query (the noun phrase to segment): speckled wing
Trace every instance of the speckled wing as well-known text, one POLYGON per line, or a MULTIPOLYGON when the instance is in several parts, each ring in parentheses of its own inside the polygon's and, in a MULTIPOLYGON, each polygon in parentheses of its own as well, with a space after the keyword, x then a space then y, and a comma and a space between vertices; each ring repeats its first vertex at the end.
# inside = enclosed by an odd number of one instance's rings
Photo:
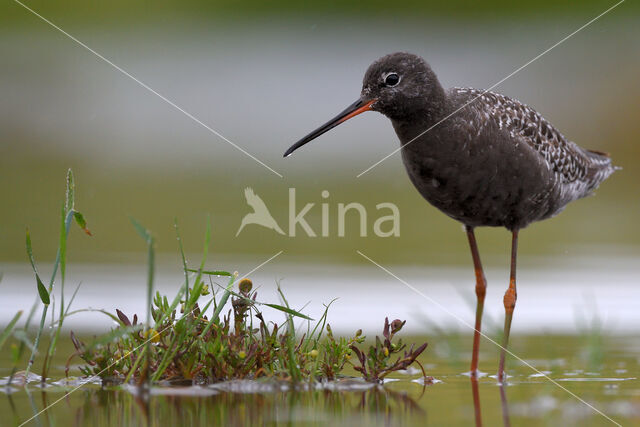
POLYGON ((467 97, 472 101, 469 107, 475 109, 485 119, 493 119, 501 129, 507 131, 514 140, 524 141, 532 147, 541 155, 552 170, 558 174, 564 184, 573 184, 578 186, 585 195, 610 175, 614 170, 607 155, 598 152, 585 150, 567 139, 534 109, 516 100, 497 93, 469 88, 453 88, 457 95, 467 97))

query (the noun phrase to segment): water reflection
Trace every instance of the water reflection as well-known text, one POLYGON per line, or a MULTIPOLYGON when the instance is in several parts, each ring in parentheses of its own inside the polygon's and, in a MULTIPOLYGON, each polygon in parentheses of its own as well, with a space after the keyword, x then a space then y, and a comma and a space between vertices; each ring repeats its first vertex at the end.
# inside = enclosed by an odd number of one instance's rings
MULTIPOLYGON (((420 374, 408 372, 380 387, 354 379, 344 380, 316 389, 290 391, 290 382, 283 381, 235 381, 199 387, 189 387, 177 384, 151 388, 149 399, 142 398, 133 388, 89 383, 70 393, 85 381, 76 377, 48 382, 42 387, 36 377, 25 386, 6 386, 10 368, 0 368, 0 425, 19 426, 47 406, 61 400, 26 426, 30 426, 189 425, 231 424, 356 425, 433 425, 488 426, 536 424, 567 425, 602 424, 602 416, 525 366, 514 364, 509 371, 509 386, 499 387, 491 376, 473 379, 461 374, 468 367, 466 358, 454 353, 458 349, 468 350, 466 335, 431 338, 434 345, 426 360, 427 371, 437 377, 436 384, 424 386, 417 380, 420 374), (445 343, 448 351, 441 351, 445 343)), ((635 336, 593 338, 591 334, 580 336, 554 336, 548 335, 521 337, 515 340, 515 345, 539 370, 558 382, 570 381, 571 390, 623 425, 639 425, 640 405, 629 396, 640 396, 639 338, 635 336), (602 356, 594 359, 601 365, 592 367, 593 354, 602 356)), ((73 349, 62 347, 54 366, 62 366, 73 349)), ((10 366, 10 353, 0 353, 0 366, 10 366)), ((54 378, 63 378, 64 370, 54 372, 54 378)), ((488 352, 482 360, 491 358, 488 352)))
POLYGON ((500 383, 499 386, 501 401, 503 423, 505 427, 510 427, 510 421, 509 412, 506 394, 505 383, 500 383))
MULTIPOLYGON (((149 393, 139 393, 135 387, 87 385, 73 392, 73 386, 33 385, 22 388, 0 388, 6 394, 0 401, 0 425, 75 426, 147 425, 152 426, 177 425, 261 425, 280 424, 303 425, 327 424, 339 426, 374 425, 450 425, 503 426, 519 425, 526 421, 539 421, 543 418, 555 425, 601 421, 601 415, 558 388, 549 388, 546 381, 523 375, 508 387, 495 384, 494 378, 470 379, 460 374, 444 375, 438 385, 419 386, 415 380, 402 379, 380 386, 349 380, 345 384, 294 391, 281 388, 282 383, 270 391, 257 381, 246 381, 253 384, 253 392, 236 384, 186 387, 153 387, 149 393), (512 401, 509 406, 507 392, 512 401)), ((591 382, 583 381, 585 387, 579 391, 586 396, 597 396, 596 406, 624 424, 636 424, 640 417, 640 407, 622 396, 628 393, 637 394, 637 385, 631 377, 620 380, 610 379, 616 387, 614 395, 603 391, 599 374, 593 373, 595 377, 591 382)))
POLYGON ((475 423, 477 427, 481 427, 482 425, 481 407, 479 391, 478 383, 478 379, 474 376, 470 376, 471 387, 472 391, 474 407, 474 411, 475 423))
POLYGON ((264 393, 244 393, 220 392, 207 387, 188 387, 154 390, 150 393, 132 388, 129 393, 121 388, 84 388, 75 395, 66 394, 61 400, 58 388, 55 392, 41 391, 41 408, 46 407, 60 399, 54 411, 46 411, 40 415, 32 392, 25 388, 30 401, 31 413, 20 412, 13 403, 11 394, 7 395, 13 416, 12 425, 20 425, 34 416, 33 425, 53 425, 59 423, 61 413, 70 418, 65 425, 145 425, 149 426, 214 424, 218 425, 261 425, 275 423, 330 423, 334 425, 372 424, 377 425, 397 425, 399 421, 403 423, 416 424, 426 421, 427 411, 416 401, 423 395, 411 396, 405 391, 396 391, 380 386, 371 386, 366 389, 321 389, 264 393), (55 412, 56 421, 48 417, 55 412))
MULTIPOLYGON (((479 386, 477 377, 472 376, 470 377, 471 389, 473 398, 475 426, 480 427, 483 425, 482 420, 480 395, 479 390, 479 386)), ((508 403, 506 393, 506 387, 504 383, 497 384, 499 388, 503 425, 506 427, 511 427, 508 403)))

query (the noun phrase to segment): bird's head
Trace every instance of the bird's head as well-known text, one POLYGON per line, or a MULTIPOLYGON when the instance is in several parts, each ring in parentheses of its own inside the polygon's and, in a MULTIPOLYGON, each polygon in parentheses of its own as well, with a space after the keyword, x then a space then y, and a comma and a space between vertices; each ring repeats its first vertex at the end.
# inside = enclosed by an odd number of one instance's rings
POLYGON ((288 156, 300 147, 347 120, 366 111, 378 111, 393 120, 410 120, 419 115, 427 116, 433 103, 438 104, 444 100, 442 89, 435 75, 425 60, 416 55, 404 52, 397 52, 383 57, 371 64, 365 74, 360 98, 332 119, 304 137, 293 145, 285 152, 284 157, 288 156))
POLYGON ((440 88, 437 78, 425 60, 414 54, 402 52, 397 52, 383 57, 371 64, 365 74, 361 94, 361 100, 375 100, 369 109, 379 112, 392 119, 400 120, 408 118, 417 113, 421 112, 432 99, 433 92, 440 88))

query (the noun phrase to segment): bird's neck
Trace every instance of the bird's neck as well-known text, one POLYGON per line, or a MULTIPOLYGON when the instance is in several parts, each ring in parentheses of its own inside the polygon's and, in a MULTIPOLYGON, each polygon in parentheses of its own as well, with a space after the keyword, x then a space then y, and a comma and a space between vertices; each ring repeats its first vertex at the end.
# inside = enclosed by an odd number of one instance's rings
POLYGON ((397 132, 399 128, 427 128, 437 123, 441 120, 445 118, 448 113, 449 101, 446 93, 437 80, 431 87, 429 93, 415 98, 405 100, 401 110, 398 115, 388 114, 397 132))

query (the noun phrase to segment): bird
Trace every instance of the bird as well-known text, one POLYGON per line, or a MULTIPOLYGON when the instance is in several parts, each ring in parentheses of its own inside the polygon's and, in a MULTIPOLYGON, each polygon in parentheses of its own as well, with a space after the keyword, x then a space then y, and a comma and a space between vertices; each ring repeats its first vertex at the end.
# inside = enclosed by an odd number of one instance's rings
POLYGON ((606 152, 585 149, 570 141, 537 111, 513 98, 492 91, 458 87, 444 89, 430 65, 420 56, 405 52, 397 52, 382 57, 371 64, 364 75, 360 97, 335 117, 295 143, 284 153, 284 157, 338 125, 366 111, 378 112, 389 118, 400 142, 401 158, 411 182, 424 199, 445 214, 463 224, 467 236, 475 273, 476 312, 470 374, 473 378, 478 375, 478 356, 482 317, 487 284, 474 231, 476 227, 505 227, 511 234, 511 256, 509 284, 503 298, 505 321, 497 377, 501 384, 504 380, 505 356, 517 297, 516 266, 519 231, 531 224, 557 215, 571 202, 589 195, 617 169, 606 152))
POLYGON ((243 217, 241 224, 236 234, 236 238, 247 224, 256 224, 274 230, 283 236, 284 232, 277 223, 269 211, 263 200, 257 195, 255 193, 251 187, 246 187, 244 193, 248 205, 253 208, 254 212, 248 214, 243 217))

